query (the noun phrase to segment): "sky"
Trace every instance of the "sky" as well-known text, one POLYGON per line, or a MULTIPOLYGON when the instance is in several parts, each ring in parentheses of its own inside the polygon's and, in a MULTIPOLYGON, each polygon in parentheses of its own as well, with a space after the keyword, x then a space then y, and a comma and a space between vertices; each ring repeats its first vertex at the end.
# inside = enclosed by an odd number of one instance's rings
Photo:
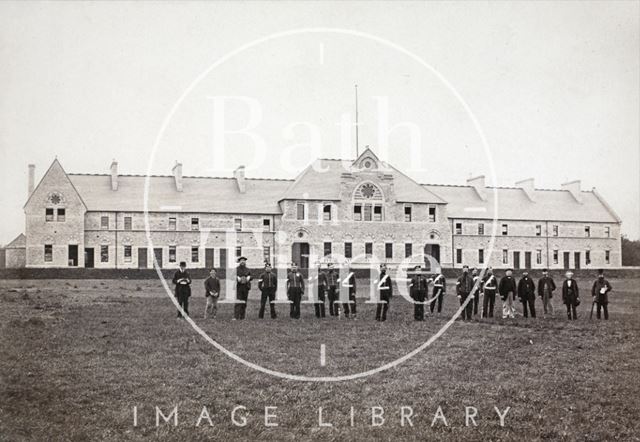
POLYGON ((0 3, 0 173, 4 219, 0 227, 0 244, 8 242, 25 229, 23 208, 27 195, 27 164, 34 163, 38 181, 56 156, 68 173, 108 173, 112 159, 118 159, 121 174, 170 174, 175 161, 182 161, 185 175, 230 176, 237 165, 247 165, 247 177, 292 178, 314 158, 349 158, 355 156, 354 85, 358 84, 359 149, 368 145, 383 158, 421 183, 464 184, 469 177, 485 173, 489 185, 509 186, 533 176, 537 188, 556 189, 565 181, 580 179, 583 190, 597 189, 623 220, 622 232, 635 240, 640 236, 640 2, 269 2, 102 2, 0 3), (230 133, 250 126, 249 133, 230 133))

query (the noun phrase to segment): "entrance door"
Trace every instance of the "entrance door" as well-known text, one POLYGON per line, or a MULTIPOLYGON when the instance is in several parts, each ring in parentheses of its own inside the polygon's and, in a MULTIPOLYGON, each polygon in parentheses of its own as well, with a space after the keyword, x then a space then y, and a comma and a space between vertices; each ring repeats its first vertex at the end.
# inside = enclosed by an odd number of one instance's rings
POLYGON ((297 242, 292 244, 292 262, 296 262, 300 269, 309 269, 309 252, 310 248, 309 243, 299 243, 297 242))
POLYGON ((527 269, 531 269, 531 261, 532 253, 530 252, 525 252, 525 268, 527 269))
POLYGON ((205 267, 210 270, 210 269, 214 267, 214 249, 212 248, 206 248, 205 251, 205 267))
POLYGON ((162 268, 163 266, 163 249, 161 248, 154 248, 154 253, 155 259, 159 268, 162 268))
POLYGON ((74 267, 78 265, 78 245, 69 245, 68 248, 68 265, 72 267, 74 267))
POLYGON ((148 259, 147 248, 141 248, 143 247, 139 248, 138 249, 138 268, 142 269, 146 269, 148 267, 148 263, 147 261, 148 259))
POLYGON ((514 269, 519 269, 520 267, 520 252, 516 251, 513 252, 514 269))
POLYGON ((581 263, 580 259, 581 253, 579 252, 575 252, 574 255, 574 265, 575 269, 580 269, 581 267, 581 263))
POLYGON ((570 253, 568 252, 564 252, 563 255, 563 259, 564 269, 569 269, 570 267, 570 253))
POLYGON ((437 244, 426 244, 424 248, 425 262, 425 270, 430 271, 435 271, 436 269, 432 267, 432 260, 436 261, 438 266, 440 266, 440 246, 437 244), (431 260, 427 257, 431 256, 431 260))
POLYGON ((85 267, 88 268, 93 268, 94 266, 94 248, 85 248, 84 255, 84 259, 85 267))

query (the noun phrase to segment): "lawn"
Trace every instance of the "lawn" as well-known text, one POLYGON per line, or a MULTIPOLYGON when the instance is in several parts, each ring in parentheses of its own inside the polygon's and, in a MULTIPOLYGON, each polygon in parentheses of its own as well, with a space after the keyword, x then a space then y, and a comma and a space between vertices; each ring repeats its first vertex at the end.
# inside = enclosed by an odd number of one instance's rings
MULTIPOLYGON (((329 440, 417 440, 639 440, 640 428, 639 336, 640 294, 637 280, 613 280, 609 322, 589 320, 590 296, 584 296, 577 321, 569 322, 558 296, 554 298, 556 317, 542 318, 540 300, 536 303, 538 319, 458 321, 432 346, 396 367, 358 380, 324 383, 286 380, 255 371, 229 358, 200 337, 185 321, 175 320, 175 309, 157 281, 95 280, 16 281, 3 279, 0 283, 0 440, 220 440, 224 439, 329 440), (178 406, 178 426, 161 421, 156 428, 156 405, 166 415, 178 406), (465 407, 476 408, 475 425, 465 426, 465 407), (372 426, 372 413, 384 412, 384 424, 372 426), (236 421, 246 418, 246 426, 235 426, 230 415, 237 405, 236 421), (319 427, 319 408, 332 427, 319 427), (501 412, 510 407, 501 427, 494 406, 501 412), (205 406, 213 426, 205 419, 195 426, 205 406), (276 418, 266 418, 279 426, 265 426, 265 409, 276 418), (412 418, 401 419, 411 408, 412 418), (137 427, 132 408, 137 406, 137 427), (441 415, 431 427, 440 406, 441 415)), ((202 320, 204 301, 200 281, 195 281, 190 311, 197 324, 219 343, 247 360, 273 370, 308 376, 338 376, 372 369, 407 354, 439 330, 458 306, 456 297, 447 295, 444 315, 417 323, 412 320, 412 306, 399 297, 394 297, 387 323, 374 322, 374 307, 359 299, 357 322, 331 318, 316 320, 311 305, 304 305, 301 320, 290 320, 287 305, 278 305, 278 319, 257 320, 258 294, 252 291, 246 321, 232 321, 232 305, 221 305, 217 319, 202 320), (326 365, 320 364, 320 347, 325 344, 326 365)))

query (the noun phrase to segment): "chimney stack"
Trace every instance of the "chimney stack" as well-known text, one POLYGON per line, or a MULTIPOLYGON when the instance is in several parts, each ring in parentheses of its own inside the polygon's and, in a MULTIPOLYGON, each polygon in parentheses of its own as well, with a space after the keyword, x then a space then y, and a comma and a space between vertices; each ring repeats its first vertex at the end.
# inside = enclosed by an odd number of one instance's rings
POLYGON ((28 198, 33 193, 35 185, 35 165, 33 164, 29 164, 28 167, 28 198))
POLYGON ((110 167, 111 177, 111 185, 112 191, 114 191, 118 190, 118 165, 117 160, 113 159, 110 167))
POLYGON ((487 194, 485 182, 485 175, 481 175, 476 177, 467 179, 467 184, 473 187, 481 200, 486 201, 487 199, 487 194))
POLYGON ((534 189, 535 191, 534 182, 534 178, 527 178, 529 179, 522 180, 515 183, 515 186, 518 187, 523 190, 526 195, 529 199, 530 201, 535 202, 535 198, 534 189))
POLYGON ((582 203, 581 186, 581 180, 575 180, 570 182, 564 183, 561 186, 563 190, 569 191, 576 201, 581 204, 582 203))
POLYGON ((182 164, 177 161, 176 162, 172 170, 174 177, 175 181, 176 189, 178 192, 182 192, 183 190, 182 167, 182 164))
POLYGON ((237 185, 240 193, 245 193, 246 189, 245 176, 245 167, 241 164, 234 172, 234 177, 236 180, 237 185))

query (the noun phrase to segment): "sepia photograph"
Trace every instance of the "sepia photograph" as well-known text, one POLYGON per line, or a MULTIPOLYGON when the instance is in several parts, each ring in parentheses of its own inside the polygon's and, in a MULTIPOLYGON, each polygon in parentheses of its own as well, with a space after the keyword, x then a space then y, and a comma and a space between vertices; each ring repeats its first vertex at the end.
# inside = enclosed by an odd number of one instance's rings
POLYGON ((7 1, 0 3, 0 142, 3 221, 0 225, 0 441, 248 441, 415 441, 640 441, 640 0, 600 1, 128 1, 7 1))

